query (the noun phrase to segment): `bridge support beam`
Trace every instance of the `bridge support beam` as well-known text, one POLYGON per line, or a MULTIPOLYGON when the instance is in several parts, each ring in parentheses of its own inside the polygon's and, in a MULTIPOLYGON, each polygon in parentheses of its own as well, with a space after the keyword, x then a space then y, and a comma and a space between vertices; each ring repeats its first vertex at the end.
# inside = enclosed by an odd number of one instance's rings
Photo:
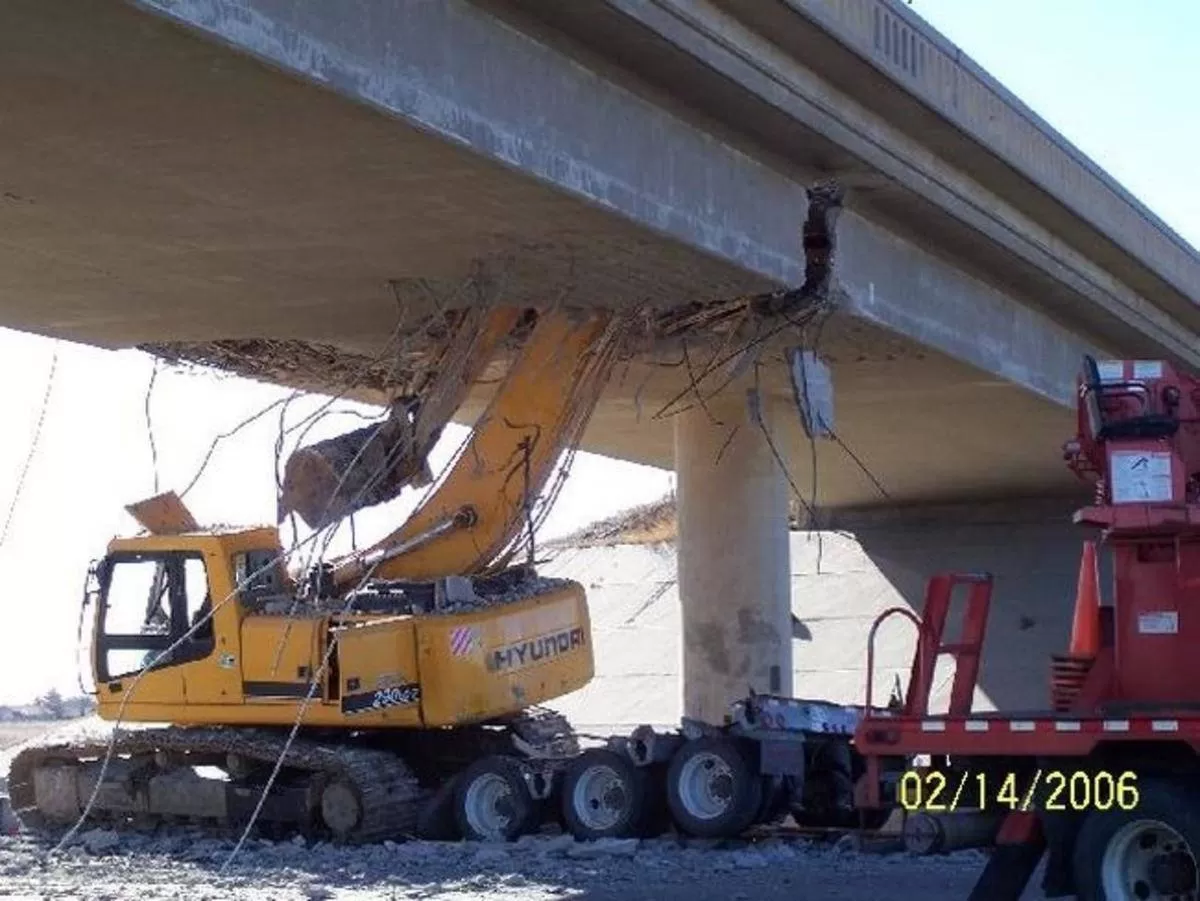
POLYGON ((752 414, 745 385, 675 416, 674 449, 677 484, 678 536, 678 581, 682 612, 682 715, 715 724, 721 723, 730 702, 746 695, 749 690, 788 695, 792 690, 792 652, 787 480, 775 458, 764 431, 752 414))

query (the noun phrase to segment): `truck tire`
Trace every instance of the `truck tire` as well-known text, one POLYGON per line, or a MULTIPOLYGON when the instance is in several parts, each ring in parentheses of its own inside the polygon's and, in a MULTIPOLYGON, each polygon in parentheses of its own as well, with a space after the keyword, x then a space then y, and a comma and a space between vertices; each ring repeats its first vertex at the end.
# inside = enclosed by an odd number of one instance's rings
POLYGON ((640 837, 648 819, 650 796, 648 774, 634 764, 628 756, 606 748, 595 748, 582 753, 568 764, 563 777, 561 803, 563 822, 567 830, 579 840, 610 838, 640 837))
POLYGON ((742 742, 728 736, 707 736, 684 743, 671 760, 667 775, 667 801, 675 824, 683 833, 702 838, 730 838, 739 835, 751 825, 763 805, 763 780, 756 771, 742 742))
POLYGON ((539 821, 540 808, 530 793, 521 764, 516 758, 500 755, 493 755, 476 760, 458 777, 459 781, 454 793, 454 815, 463 839, 479 841, 511 841, 536 829, 539 821))
POLYGON ((1148 780, 1136 784, 1137 801, 1115 802, 1125 809, 1096 810, 1086 816, 1077 835, 1071 861, 1077 895, 1080 901, 1112 901, 1195 896, 1200 889, 1200 796, 1195 789, 1164 779, 1148 780))

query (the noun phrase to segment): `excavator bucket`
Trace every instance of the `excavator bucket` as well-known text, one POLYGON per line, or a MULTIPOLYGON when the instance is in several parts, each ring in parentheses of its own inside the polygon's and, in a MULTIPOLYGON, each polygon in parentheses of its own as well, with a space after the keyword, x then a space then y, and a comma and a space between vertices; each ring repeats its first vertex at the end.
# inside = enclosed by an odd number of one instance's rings
POLYGON ((421 487, 434 479, 426 459, 446 424, 464 402, 472 385, 478 380, 503 341, 519 322, 521 310, 503 307, 453 312, 440 351, 428 366, 424 382, 417 387, 413 397, 394 403, 389 420, 310 445, 295 452, 286 464, 277 512, 279 522, 295 511, 310 528, 322 528, 367 507, 396 498, 406 486, 421 487))
POLYGON ((408 485, 417 486, 431 478, 427 464, 416 448, 411 421, 405 411, 399 409, 383 425, 372 425, 299 449, 287 461, 277 513, 281 522, 290 512, 296 512, 310 528, 321 528, 357 511, 395 498, 408 485))
POLYGON ((333 576, 336 585, 349 585, 371 572, 381 579, 428 580, 445 573, 478 573, 502 560, 516 538, 530 526, 534 501, 541 496, 563 451, 576 444, 607 381, 628 321, 605 311, 574 312, 557 310, 541 314, 457 459, 436 488, 402 526, 376 544, 334 565, 333 576))

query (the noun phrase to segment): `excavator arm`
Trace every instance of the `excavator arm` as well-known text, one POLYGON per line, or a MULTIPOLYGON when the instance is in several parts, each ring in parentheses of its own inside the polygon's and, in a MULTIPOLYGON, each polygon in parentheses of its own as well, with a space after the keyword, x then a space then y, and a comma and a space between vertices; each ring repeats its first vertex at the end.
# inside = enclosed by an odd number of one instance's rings
POLYGON ((292 454, 285 469, 278 509, 279 521, 294 511, 312 528, 322 528, 359 510, 395 498, 404 488, 430 482, 426 458, 445 427, 498 350, 520 322, 520 309, 502 306, 489 310, 477 309, 450 312, 439 325, 440 339, 432 336, 438 349, 408 396, 394 402, 389 418, 380 425, 370 426, 307 446, 292 454))
POLYGON ((608 312, 583 313, 555 310, 541 313, 492 400, 475 425, 469 440, 443 479, 400 528, 368 548, 333 564, 334 587, 346 588, 366 577, 394 580, 430 580, 448 576, 481 574, 503 559, 528 522, 534 503, 539 499, 563 450, 576 442, 595 407, 614 362, 619 342, 618 319, 608 312))

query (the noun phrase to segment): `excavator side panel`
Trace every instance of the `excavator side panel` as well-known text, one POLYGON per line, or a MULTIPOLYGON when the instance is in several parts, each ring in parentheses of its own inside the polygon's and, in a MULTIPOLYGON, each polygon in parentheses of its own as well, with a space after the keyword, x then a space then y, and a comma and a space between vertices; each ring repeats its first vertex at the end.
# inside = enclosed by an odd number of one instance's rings
MULTIPOLYGON (((241 630, 241 688, 247 704, 270 703, 293 703, 308 696, 310 683, 320 664, 320 637, 325 633, 327 617, 292 617, 253 615, 243 619, 241 630)), ((323 694, 319 686, 313 692, 313 702, 320 702, 323 694)))
POLYGON ((589 616, 583 587, 575 583, 570 583, 526 600, 465 614, 420 617, 417 622, 423 709, 427 726, 446 726, 510 714, 524 707, 541 704, 584 687, 594 675, 589 616))
POLYGON ((468 505, 476 510, 477 522, 470 528, 454 531, 380 565, 373 574, 378 578, 419 580, 479 572, 495 560, 522 529, 528 508, 539 496, 566 443, 587 420, 604 385, 615 354, 611 313, 588 314, 553 311, 543 314, 492 401, 475 426, 466 447, 442 483, 402 527, 375 545, 373 550, 401 544, 429 531, 434 525, 468 505))
POLYGON ((357 728, 369 726, 421 726, 421 704, 423 686, 419 680, 413 617, 397 616, 351 624, 337 629, 337 698, 330 698, 330 705, 339 709, 346 725, 357 728))

